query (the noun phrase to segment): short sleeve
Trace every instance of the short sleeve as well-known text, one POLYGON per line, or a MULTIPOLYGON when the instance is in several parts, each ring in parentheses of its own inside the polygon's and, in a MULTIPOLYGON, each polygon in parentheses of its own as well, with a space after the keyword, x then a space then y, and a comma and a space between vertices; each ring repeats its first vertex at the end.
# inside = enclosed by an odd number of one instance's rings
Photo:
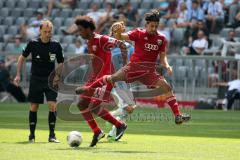
POLYGON ((104 47, 103 48, 103 50, 108 51, 112 49, 112 48, 116 48, 117 46, 118 40, 114 38, 107 36, 103 35, 105 36, 101 36, 100 41, 100 46, 104 47))
POLYGON ((137 29, 127 32, 128 35, 130 40, 133 41, 137 41, 139 38, 139 29, 137 29))
POLYGON ((57 44, 58 48, 57 55, 56 56, 58 64, 59 63, 63 63, 64 61, 64 56, 62 47, 59 42, 58 44, 57 42, 58 46, 57 44))
POLYGON ((24 49, 23 48, 22 56, 27 57, 28 57, 31 52, 32 46, 33 45, 32 41, 29 41, 24 49))

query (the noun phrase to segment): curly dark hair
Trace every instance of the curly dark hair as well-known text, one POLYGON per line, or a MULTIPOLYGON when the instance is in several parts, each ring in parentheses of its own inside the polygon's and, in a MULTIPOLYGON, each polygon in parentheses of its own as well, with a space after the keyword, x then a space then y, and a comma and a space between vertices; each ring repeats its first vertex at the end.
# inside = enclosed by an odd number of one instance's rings
POLYGON ((157 10, 151 10, 151 11, 145 14, 145 20, 148 22, 159 22, 160 18, 159 11, 157 10))
POLYGON ((79 16, 75 19, 75 23, 77 26, 81 26, 86 29, 89 28, 93 31, 96 29, 95 23, 93 19, 91 17, 87 16, 79 16))

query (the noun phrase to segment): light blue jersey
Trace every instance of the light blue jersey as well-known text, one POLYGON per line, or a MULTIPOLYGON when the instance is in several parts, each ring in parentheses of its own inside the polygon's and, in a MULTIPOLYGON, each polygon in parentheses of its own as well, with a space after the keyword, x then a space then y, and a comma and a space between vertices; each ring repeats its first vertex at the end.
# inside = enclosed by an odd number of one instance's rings
MULTIPOLYGON (((123 65, 123 61, 121 53, 121 50, 118 48, 114 48, 111 50, 112 58, 112 62, 114 66, 116 71, 120 69, 123 65)), ((130 59, 130 57, 132 54, 134 50, 134 48, 130 43, 126 42, 125 43, 125 44, 128 50, 128 59, 130 59)))
MULTIPOLYGON (((116 87, 112 89, 111 94, 113 97, 115 102, 118 107, 118 109, 114 111, 111 112, 113 116, 114 116, 118 119, 123 121, 126 122, 128 115, 127 110, 126 112, 125 107, 127 107, 130 105, 135 105, 135 103, 133 95, 131 91, 130 92, 130 87, 127 83, 123 81, 118 81, 120 82, 116 82, 115 85, 116 87)), ((114 66, 116 71, 123 67, 123 61, 121 53, 121 51, 119 48, 115 48, 111 50, 112 56, 112 62, 114 66)), ((134 47, 129 43, 125 42, 126 47, 127 45, 128 53, 128 59, 130 59, 130 57, 132 54, 134 50, 134 47)), ((109 133, 108 136, 111 137, 115 137, 116 133, 116 127, 114 126, 112 126, 112 128, 109 133)))
MULTIPOLYGON (((135 102, 133 100, 134 98, 131 92, 130 93, 130 88, 128 84, 125 83, 127 82, 121 81, 117 82, 116 83, 116 87, 112 89, 112 93, 115 97, 116 95, 115 101, 119 108, 124 108, 130 105, 134 105, 135 102)), ((112 58, 112 62, 116 71, 123 67, 123 61, 121 53, 121 51, 119 48, 115 48, 111 50, 112 58)), ((126 42, 124 42, 128 50, 128 59, 130 59, 130 57, 132 54, 134 50, 134 48, 130 43, 126 42)))

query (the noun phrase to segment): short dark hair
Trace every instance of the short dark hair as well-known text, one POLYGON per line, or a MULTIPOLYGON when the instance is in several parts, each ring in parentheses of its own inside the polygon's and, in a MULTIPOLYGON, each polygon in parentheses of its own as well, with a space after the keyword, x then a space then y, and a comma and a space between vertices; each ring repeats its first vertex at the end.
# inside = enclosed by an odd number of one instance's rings
POLYGON ((158 10, 153 10, 145 14, 145 20, 148 22, 159 22, 160 18, 160 16, 158 10))
POLYGON ((91 17, 87 16, 80 16, 76 18, 75 23, 77 26, 81 26, 86 29, 89 28, 93 31, 96 29, 95 23, 93 19, 91 17))

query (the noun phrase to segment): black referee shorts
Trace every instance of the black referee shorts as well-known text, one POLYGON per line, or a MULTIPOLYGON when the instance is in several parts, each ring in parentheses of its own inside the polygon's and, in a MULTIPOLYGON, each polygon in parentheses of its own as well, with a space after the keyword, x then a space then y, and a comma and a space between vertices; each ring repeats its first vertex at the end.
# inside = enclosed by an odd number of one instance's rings
POLYGON ((29 92, 28 97, 28 101, 33 103, 42 104, 44 103, 44 95, 45 93, 46 100, 49 101, 55 101, 56 103, 57 93, 49 88, 48 83, 48 77, 41 77, 31 76, 30 81, 29 92))

